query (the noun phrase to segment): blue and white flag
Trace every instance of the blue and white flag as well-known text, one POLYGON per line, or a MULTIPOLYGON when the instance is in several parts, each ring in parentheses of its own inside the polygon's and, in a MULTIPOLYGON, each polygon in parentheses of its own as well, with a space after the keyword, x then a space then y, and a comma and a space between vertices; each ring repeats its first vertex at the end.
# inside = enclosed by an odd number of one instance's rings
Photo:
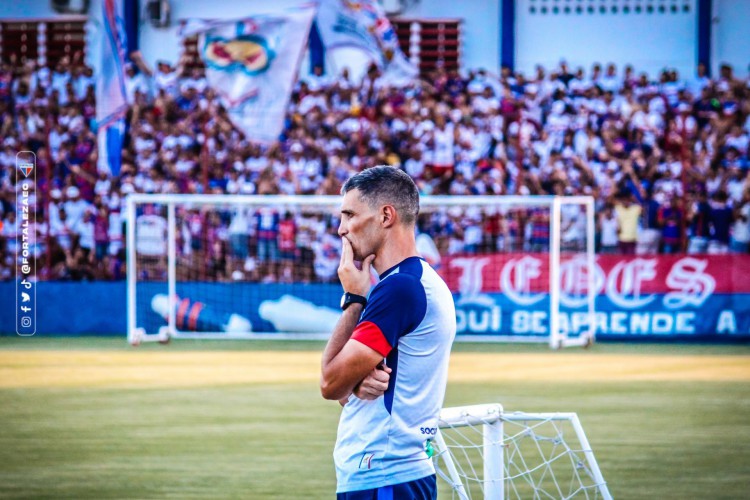
POLYGON ((375 0, 322 0, 317 18, 317 26, 327 51, 346 47, 359 49, 367 53, 379 67, 387 81, 398 85, 409 84, 418 74, 418 70, 404 55, 400 48, 397 35, 380 4, 375 0))
POLYGON ((181 37, 200 34, 199 51, 206 66, 206 75, 209 85, 219 94, 232 122, 251 140, 266 142, 277 140, 283 128, 285 114, 307 41, 312 20, 315 14, 315 5, 310 5, 288 10, 278 14, 259 15, 235 20, 189 20, 182 26, 181 37))
POLYGON ((119 174, 121 161, 121 152, 125 127, 125 116, 127 109, 124 69, 124 59, 126 44, 124 25, 120 8, 116 0, 103 0, 102 5, 103 9, 102 16, 103 34, 102 38, 99 73, 96 84, 96 114, 99 158, 97 167, 101 171, 106 171, 115 176, 119 174))

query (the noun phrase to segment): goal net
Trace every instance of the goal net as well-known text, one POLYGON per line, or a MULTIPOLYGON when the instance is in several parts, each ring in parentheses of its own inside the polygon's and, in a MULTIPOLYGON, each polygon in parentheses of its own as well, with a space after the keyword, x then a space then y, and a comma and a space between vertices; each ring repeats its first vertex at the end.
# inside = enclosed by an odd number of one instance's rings
POLYGON ((439 430, 432 448, 433 458, 438 476, 443 480, 439 484, 440 497, 464 500, 477 499, 489 500, 538 498, 563 499, 573 498, 592 499, 611 499, 610 494, 576 413, 504 413, 501 404, 448 408, 441 411, 439 430))
MULTIPOLYGON (((338 319, 341 288, 337 276, 340 247, 338 235, 340 196, 135 195, 128 196, 127 219, 128 336, 131 343, 158 340, 164 342, 173 337, 247 338, 326 338, 338 319)), ((547 342, 554 347, 587 345, 593 341, 595 320, 594 204, 591 197, 499 196, 425 196, 421 200, 417 239, 418 252, 442 275, 455 296, 459 340, 547 342)))

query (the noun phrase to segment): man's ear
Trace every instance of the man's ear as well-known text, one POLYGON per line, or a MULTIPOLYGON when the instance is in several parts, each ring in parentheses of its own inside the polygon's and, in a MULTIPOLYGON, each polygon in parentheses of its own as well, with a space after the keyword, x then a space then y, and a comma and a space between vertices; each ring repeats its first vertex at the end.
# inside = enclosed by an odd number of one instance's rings
POLYGON ((397 218, 397 214, 395 208, 391 205, 384 205, 381 210, 381 222, 384 227, 390 227, 395 224, 397 218))

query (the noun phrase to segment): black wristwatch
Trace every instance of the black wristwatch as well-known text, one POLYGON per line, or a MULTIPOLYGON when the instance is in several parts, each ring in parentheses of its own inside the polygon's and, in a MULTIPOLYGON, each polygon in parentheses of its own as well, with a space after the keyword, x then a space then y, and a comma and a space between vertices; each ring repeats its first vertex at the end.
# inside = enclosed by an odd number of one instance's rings
POLYGON ((367 303, 367 298, 363 296, 354 294, 353 293, 345 292, 341 298, 340 306, 342 310, 346 310, 351 304, 356 303, 362 304, 363 307, 365 307, 367 303))

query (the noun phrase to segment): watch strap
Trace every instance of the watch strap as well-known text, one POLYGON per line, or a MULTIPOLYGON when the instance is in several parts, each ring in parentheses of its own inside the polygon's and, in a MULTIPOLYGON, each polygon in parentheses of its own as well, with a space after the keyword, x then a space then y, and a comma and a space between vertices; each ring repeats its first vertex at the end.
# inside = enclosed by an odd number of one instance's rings
POLYGON ((345 292, 341 306, 342 310, 346 310, 348 306, 354 303, 358 303, 363 305, 363 308, 367 303, 367 298, 361 295, 353 294, 354 293, 345 292))

